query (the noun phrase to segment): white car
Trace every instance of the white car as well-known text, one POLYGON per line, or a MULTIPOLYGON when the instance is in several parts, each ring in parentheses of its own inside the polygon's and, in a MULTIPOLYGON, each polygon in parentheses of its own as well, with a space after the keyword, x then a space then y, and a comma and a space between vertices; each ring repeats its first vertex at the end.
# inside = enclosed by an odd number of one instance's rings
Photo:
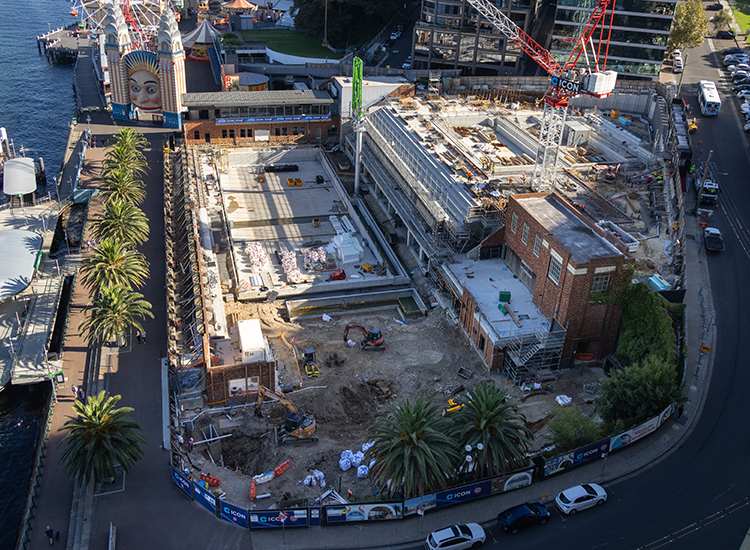
POLYGON ((738 71, 750 71, 750 65, 743 63, 739 63, 741 64, 731 65, 727 67, 727 70, 733 75, 738 71))
POLYGON ((567 489, 558 494, 555 500, 555 505, 563 514, 572 515, 579 511, 596 506, 601 505, 607 500, 607 493, 601 486, 592 483, 575 486, 567 489))
POLYGON ((747 62, 750 56, 743 54, 738 54, 734 55, 729 55, 724 58, 724 65, 726 66, 732 64, 736 62, 747 62))
POLYGON ((391 32, 390 39, 395 41, 396 40, 401 37, 401 31, 396 31, 392 33, 391 32))
POLYGON ((454 550, 475 549, 480 547, 486 541, 486 536, 483 528, 478 523, 470 523, 466 524, 459 524, 431 533, 426 540, 426 550, 436 550, 449 549, 454 550))
POLYGON ((750 90, 742 90, 736 95, 742 99, 746 99, 750 98, 750 90))
POLYGON ((744 125, 744 131, 746 132, 750 132, 750 123, 748 123, 744 125))
POLYGON ((408 56, 402 65, 402 69, 407 70, 411 69, 411 56, 408 56))
POLYGON ((673 59, 675 59, 679 57, 682 57, 681 50, 679 49, 675 49, 674 51, 673 49, 672 55, 673 59))

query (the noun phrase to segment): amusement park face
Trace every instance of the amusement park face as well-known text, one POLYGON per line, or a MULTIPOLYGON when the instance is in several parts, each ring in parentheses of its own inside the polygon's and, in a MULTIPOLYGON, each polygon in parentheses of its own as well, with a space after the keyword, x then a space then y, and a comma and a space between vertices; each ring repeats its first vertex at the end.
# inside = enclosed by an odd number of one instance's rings
POLYGON ((161 109, 161 102, 158 77, 149 71, 144 70, 134 71, 130 78, 130 98, 133 105, 142 110, 156 110, 161 109))

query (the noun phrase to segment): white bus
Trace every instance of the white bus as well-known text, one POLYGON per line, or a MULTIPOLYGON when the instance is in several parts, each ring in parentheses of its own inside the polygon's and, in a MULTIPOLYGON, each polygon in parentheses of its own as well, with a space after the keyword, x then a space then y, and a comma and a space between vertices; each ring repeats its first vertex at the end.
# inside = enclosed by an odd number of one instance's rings
POLYGON ((718 91, 714 82, 712 81, 701 80, 699 84, 700 88, 698 96, 698 101, 700 106, 701 112, 704 116, 717 116, 721 107, 721 100, 718 91))

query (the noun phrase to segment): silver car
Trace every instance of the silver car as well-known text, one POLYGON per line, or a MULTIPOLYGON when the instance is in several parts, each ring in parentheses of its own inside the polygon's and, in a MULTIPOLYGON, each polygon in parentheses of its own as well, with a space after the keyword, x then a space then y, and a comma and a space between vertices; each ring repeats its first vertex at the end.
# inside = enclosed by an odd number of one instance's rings
POLYGON ((558 494, 555 500, 555 505, 563 514, 572 515, 579 511, 596 506, 601 505, 607 500, 607 493, 600 485, 591 483, 575 486, 567 489, 558 494))

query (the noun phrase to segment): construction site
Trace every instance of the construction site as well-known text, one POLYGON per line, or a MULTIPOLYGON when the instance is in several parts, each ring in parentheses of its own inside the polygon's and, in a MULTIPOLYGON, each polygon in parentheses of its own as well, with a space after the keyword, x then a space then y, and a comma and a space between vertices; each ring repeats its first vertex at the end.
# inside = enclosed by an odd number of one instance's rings
MULTIPOLYGON (((548 424, 559 407, 578 404, 588 415, 616 348, 622 307, 591 298, 625 279, 643 281, 660 293, 683 289, 684 193, 692 152, 686 116, 674 109, 672 88, 656 83, 634 86, 617 82, 617 73, 600 68, 588 37, 603 20, 606 2, 600 2, 565 64, 514 32, 514 24, 484 0, 471 4, 553 76, 551 87, 534 78, 509 83, 501 78, 442 79, 437 73, 407 91, 402 81, 363 88, 363 62, 354 57, 351 79, 337 79, 337 97, 352 97, 335 146, 287 146, 262 142, 233 148, 224 142, 188 146, 181 142, 165 149, 165 194, 172 460, 175 471, 201 479, 215 496, 253 511, 302 507, 333 499, 340 503, 372 500, 380 492, 368 479, 368 427, 403 400, 426 396, 450 416, 479 380, 508 389, 508 399, 525 417, 538 452, 551 444, 548 424)), ((275 136, 296 134, 296 128, 275 128, 275 136)))

